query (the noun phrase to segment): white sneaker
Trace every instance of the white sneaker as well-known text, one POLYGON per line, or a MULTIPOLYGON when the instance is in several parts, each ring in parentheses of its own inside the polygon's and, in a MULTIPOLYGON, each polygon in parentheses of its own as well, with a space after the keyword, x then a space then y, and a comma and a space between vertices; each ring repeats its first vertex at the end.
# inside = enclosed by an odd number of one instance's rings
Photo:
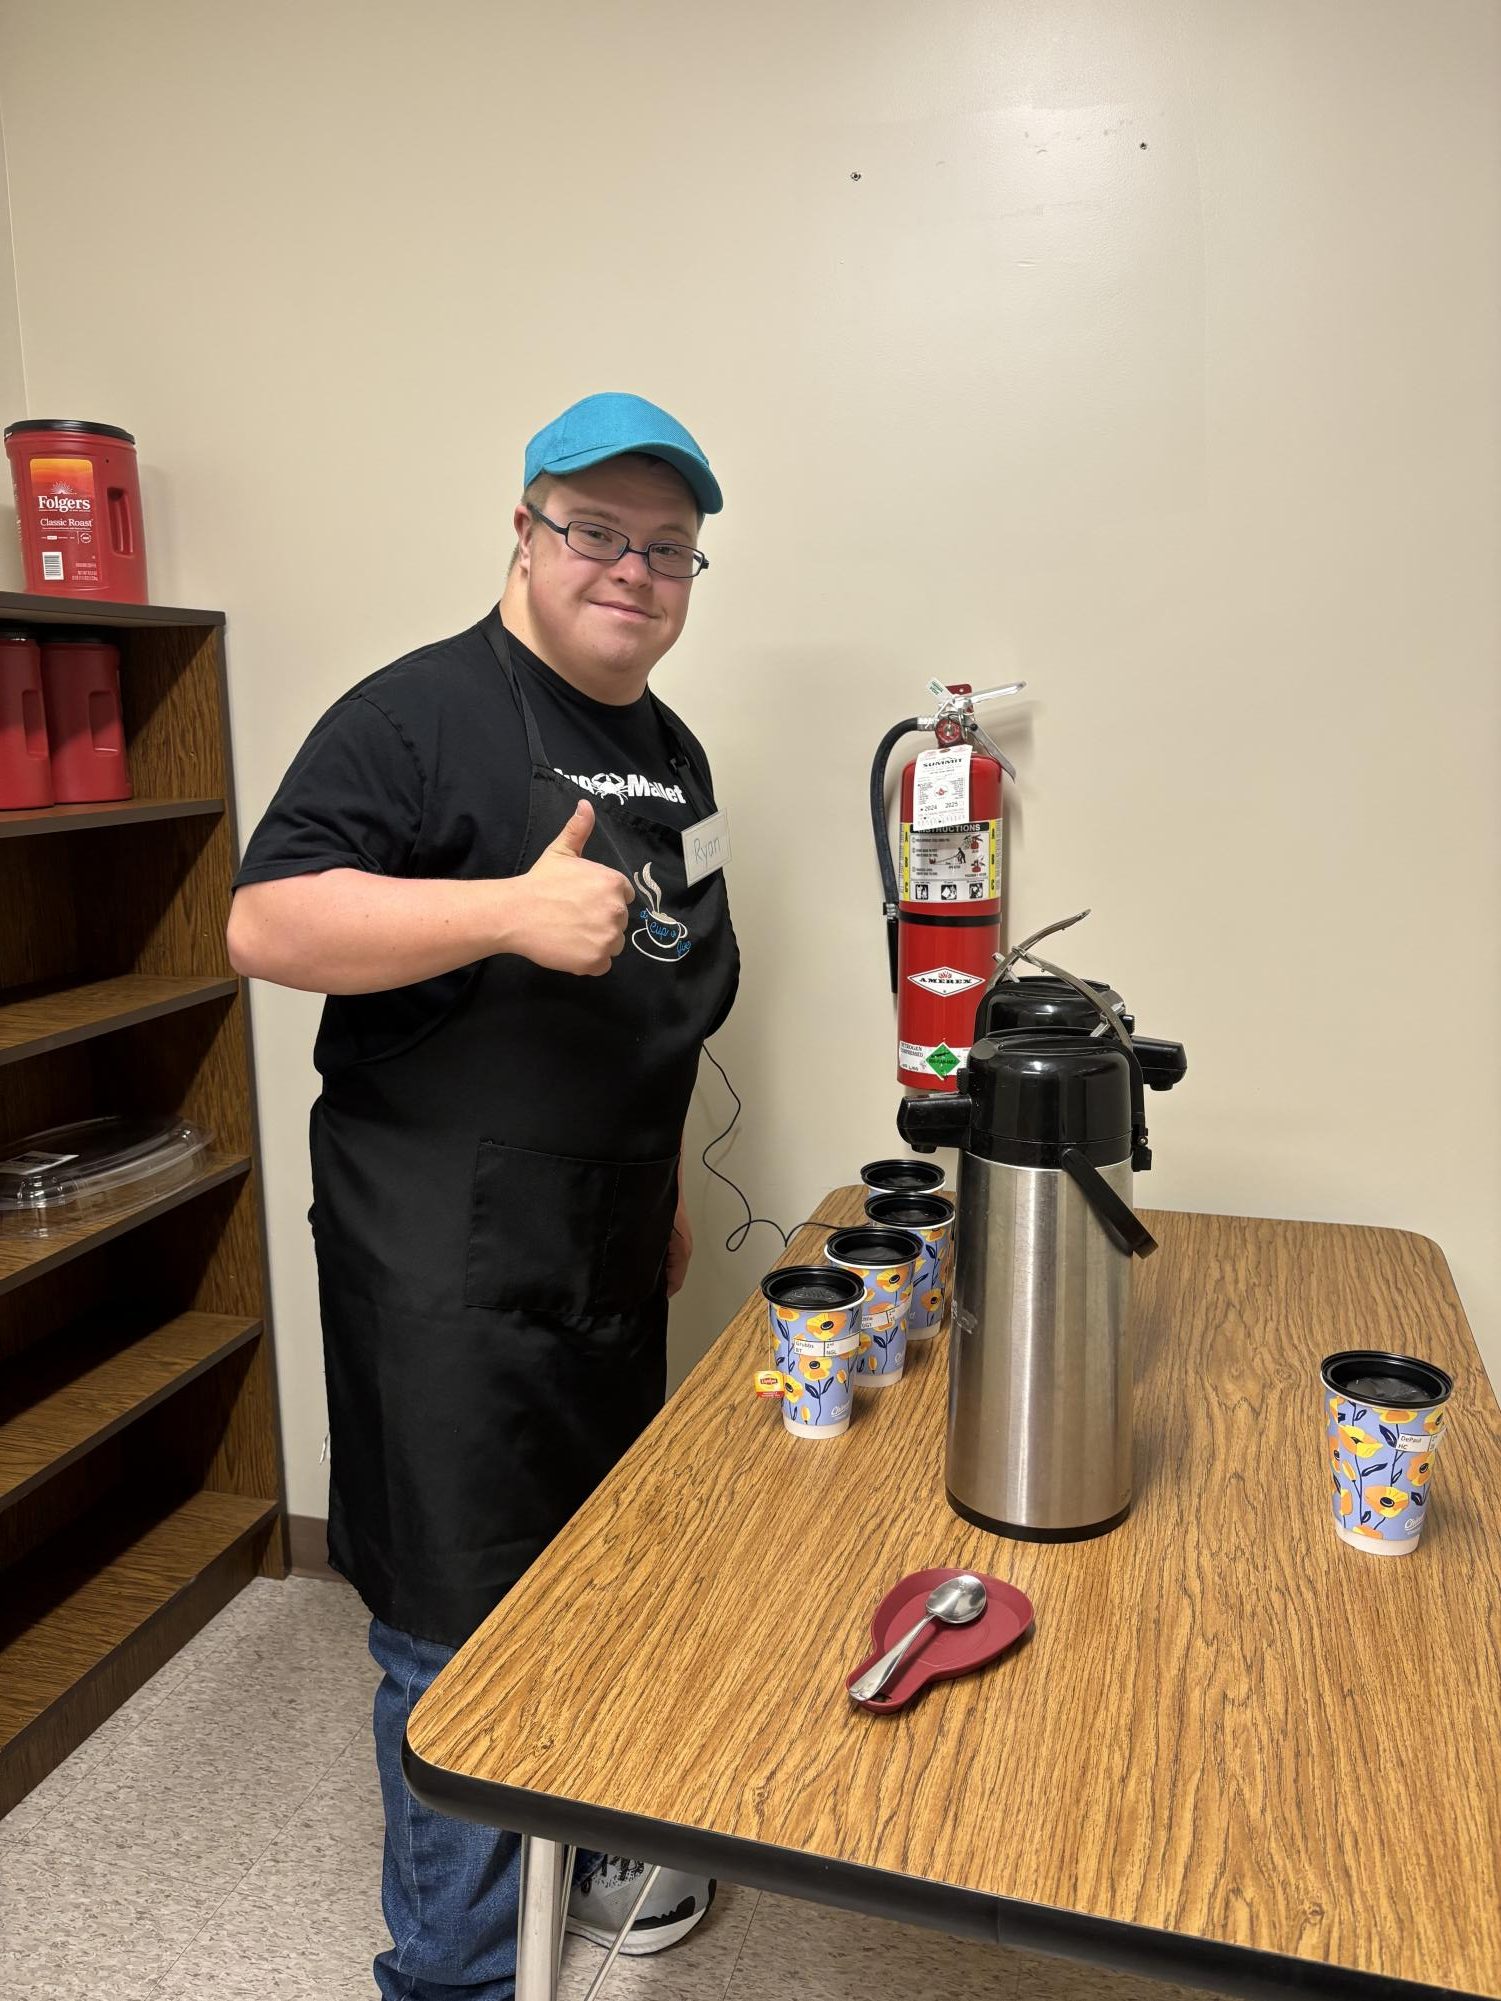
MULTIPOLYGON (((569 1899, 565 1930, 606 1948, 613 1944, 639 1893, 648 1864, 607 1855, 573 1885, 569 1899)), ((637 1956, 659 1952, 681 1941, 702 1919, 713 1900, 717 1886, 713 1880, 663 1869, 621 1947, 622 1955, 637 1956)))

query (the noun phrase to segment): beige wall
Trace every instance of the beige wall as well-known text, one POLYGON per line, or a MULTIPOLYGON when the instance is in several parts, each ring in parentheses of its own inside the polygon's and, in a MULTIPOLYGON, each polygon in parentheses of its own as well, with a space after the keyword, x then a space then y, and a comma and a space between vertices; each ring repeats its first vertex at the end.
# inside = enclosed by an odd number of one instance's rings
MULTIPOLYGON (((0 103, 0 429, 26 411, 25 382, 10 219, 9 189, 3 125, 3 103, 0 103)), ((18 590, 22 582, 22 570, 9 469, 0 469, 0 590, 18 590)))
MULTIPOLYGON (((781 0, 755 7, 352 4, 13 7, 0 46, 31 414, 85 413, 139 432, 156 595, 227 607, 242 816, 252 822, 317 711, 372 665, 478 616, 498 591, 524 438, 576 394, 616 385, 661 398, 703 436, 730 495, 687 636, 657 680, 711 747, 735 833, 732 893, 747 964, 741 1006, 717 1046, 747 1105, 731 1169, 785 1223, 892 1138, 891 1017, 863 801, 867 758, 884 725, 919 706, 928 675, 1031 683, 1002 731, 1022 771, 1012 859, 1013 934, 1089 903, 1074 962, 1119 984, 1148 1028, 1188 1043, 1189 1082, 1153 1108, 1159 1164, 1143 1192, 1158 1204, 1404 1224, 1444 1244, 1493 1367, 1501 1363, 1498 1203, 1498 515, 1501 198, 1496 95, 1501 16, 1486 0, 961 1, 781 0), (57 172, 54 78, 77 104, 109 97, 132 135, 111 159, 57 172)), ((305 1209, 312 1002, 266 990, 255 999, 292 1506, 321 1506, 322 1392, 305 1209)), ((766 1231, 736 1260, 718 1248, 737 1211, 693 1170, 704 1250, 674 1322, 680 1360, 699 1349, 771 1259, 766 1231)), ((711 1073, 694 1114, 698 1145, 717 1128, 726 1094, 711 1073)))

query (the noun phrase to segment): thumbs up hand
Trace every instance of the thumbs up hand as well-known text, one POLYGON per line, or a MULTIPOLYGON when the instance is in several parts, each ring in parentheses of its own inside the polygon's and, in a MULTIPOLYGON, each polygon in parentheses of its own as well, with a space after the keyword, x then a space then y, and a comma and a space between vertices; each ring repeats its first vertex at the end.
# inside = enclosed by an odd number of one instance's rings
POLYGON ((508 949, 545 968, 586 976, 602 976, 623 949, 633 890, 620 871, 587 859, 583 853, 596 823, 592 803, 582 799, 562 831, 516 884, 517 904, 508 949))

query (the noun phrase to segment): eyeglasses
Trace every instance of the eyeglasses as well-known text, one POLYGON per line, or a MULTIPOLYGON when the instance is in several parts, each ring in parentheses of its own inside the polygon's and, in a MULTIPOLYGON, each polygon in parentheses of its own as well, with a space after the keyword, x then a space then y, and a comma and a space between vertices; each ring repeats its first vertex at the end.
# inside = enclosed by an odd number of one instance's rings
POLYGON ((560 535, 574 552, 599 562, 614 562, 631 553, 642 554, 652 572, 666 577, 681 580, 695 577, 708 567, 708 558, 695 548, 675 542, 655 541, 640 549, 631 545, 625 533, 583 520, 573 520, 565 525, 552 521, 528 502, 528 511, 535 520, 560 535))

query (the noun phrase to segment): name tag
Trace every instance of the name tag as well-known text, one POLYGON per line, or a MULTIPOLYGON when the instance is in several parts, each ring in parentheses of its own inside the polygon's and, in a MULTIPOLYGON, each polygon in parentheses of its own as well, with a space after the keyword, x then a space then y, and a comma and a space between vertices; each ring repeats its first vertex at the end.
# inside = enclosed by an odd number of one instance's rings
POLYGON ((686 882, 691 885, 724 866, 731 854, 726 812, 720 810, 683 830, 682 836, 686 882))

